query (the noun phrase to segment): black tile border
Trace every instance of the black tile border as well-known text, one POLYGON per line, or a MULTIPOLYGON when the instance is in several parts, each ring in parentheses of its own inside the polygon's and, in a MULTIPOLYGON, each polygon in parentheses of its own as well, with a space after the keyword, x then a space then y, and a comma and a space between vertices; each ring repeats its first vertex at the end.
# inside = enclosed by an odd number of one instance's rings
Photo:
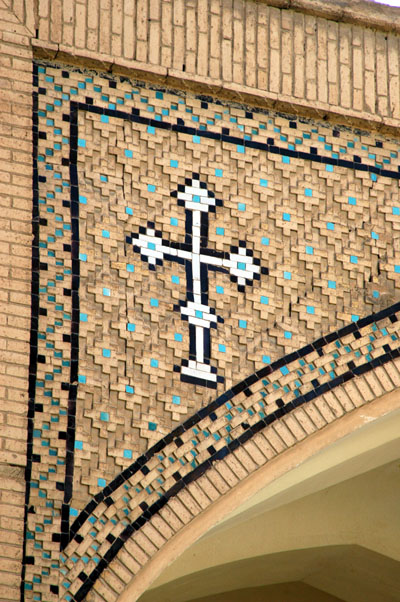
MULTIPOLYGON (((70 104, 71 108, 71 115, 76 116, 78 111, 82 110, 101 115, 123 119, 136 123, 181 133, 220 140, 234 144, 238 144, 281 155, 296 157, 300 154, 303 159, 341 166, 388 176, 400 180, 400 172, 390 171, 344 160, 338 160, 310 153, 300 153, 275 146, 269 138, 268 144, 246 140, 224 134, 219 134, 176 124, 162 122, 135 114, 117 110, 104 108, 72 101, 70 104)), ((333 340, 331 332, 326 338, 321 338, 309 345, 278 360, 269 366, 262 369, 255 374, 264 372, 263 376, 270 374, 274 365, 276 369, 308 353, 312 346, 316 349, 333 340)), ((204 410, 212 408, 209 413, 231 398, 230 394, 231 390, 234 395, 248 387, 254 381, 254 374, 236 385, 230 390, 226 391, 206 408, 202 408, 199 413, 203 417, 207 415, 204 410), (222 403, 214 405, 222 398, 222 403)), ((357 330, 356 323, 360 329, 366 320, 370 320, 370 316, 344 327, 338 333, 336 338, 357 330)), ((191 426, 198 422, 191 416, 187 421, 178 427, 165 438, 161 442, 171 436, 170 442, 173 438, 176 431, 180 434, 185 430, 185 426, 189 421, 191 426)), ((71 142, 75 144, 70 157, 76 156, 77 148, 77 134, 73 140, 71 136, 71 142)), ((75 527, 82 513, 71 526, 70 541, 75 532, 75 527)), ((146 457, 153 448, 136 461, 146 457)), ((92 499, 97 500, 102 491, 92 499)), ((66 539, 64 537, 62 549, 64 548, 66 539)), ((132 466, 125 471, 131 471, 132 466)))
POLYGON ((266 143, 259 142, 223 133, 213 132, 183 125, 165 122, 118 110, 104 108, 79 102, 70 101, 71 112, 82 110, 101 115, 105 115, 157 128, 199 137, 217 140, 279 155, 284 156, 317 162, 328 165, 339 166, 360 171, 369 172, 378 175, 395 179, 400 180, 400 171, 389 170, 365 164, 354 160, 336 159, 327 156, 315 154, 308 152, 296 151, 276 146, 272 138, 268 138, 266 143))
MULTIPOLYGON (((64 549, 71 540, 79 537, 78 531, 94 509, 125 481, 145 465, 150 458, 174 440, 178 443, 181 434, 242 391, 251 396, 250 386, 265 376, 314 350, 322 353, 324 345, 350 333, 357 335, 359 329, 375 321, 392 316, 400 309, 399 303, 342 328, 280 359, 256 372, 225 392, 207 406, 189 418, 156 444, 117 477, 91 500, 69 528, 69 505, 72 495, 74 460, 75 426, 79 349, 79 187, 77 167, 78 111, 87 111, 179 133, 217 140, 279 155, 367 172, 400 180, 400 172, 363 164, 356 155, 353 161, 283 148, 274 144, 274 140, 270 138, 264 143, 229 135, 229 129, 222 128, 220 133, 185 126, 180 119, 176 124, 143 117, 135 109, 131 113, 94 106, 90 98, 88 103, 70 101, 70 114, 63 115, 64 120, 70 123, 70 149, 69 160, 71 192, 70 208, 72 233, 71 246, 66 251, 71 252, 72 264, 72 301, 70 382, 65 384, 69 391, 66 442, 66 468, 61 519, 60 548, 64 549)), ((242 435, 215 453, 210 448, 210 458, 179 481, 158 501, 149 508, 135 522, 128 526, 114 543, 74 597, 77 602, 83 599, 97 578, 130 536, 166 504, 168 500, 189 483, 195 480, 217 460, 221 459, 251 438, 255 433, 301 405, 355 377, 400 356, 400 349, 396 349, 360 366, 321 386, 316 382, 313 390, 287 404, 246 430, 242 435)), ((37 354, 38 344, 37 339, 39 315, 39 270, 48 266, 40 263, 39 248, 39 182, 37 158, 39 133, 38 112, 38 92, 33 90, 33 201, 32 218, 33 240, 32 250, 31 319, 27 453, 23 556, 21 579, 21 602, 24 598, 25 565, 32 562, 26 555, 26 536, 32 462, 41 459, 33 456, 33 422, 35 411, 42 411, 35 402, 37 364, 40 359, 37 354)), ((38 88, 38 66, 43 63, 33 61, 33 88, 38 88)), ((209 102, 224 104, 211 97, 194 96, 209 102)), ((254 110, 258 113, 269 114, 273 111, 254 110)), ((315 120, 305 119, 307 123, 315 120)))
MULTIPOLYGON (((400 357, 400 347, 389 351, 380 356, 362 364, 327 383, 319 385, 307 393, 298 397, 246 429, 244 433, 214 453, 205 461, 179 480, 156 502, 149 507, 133 522, 128 525, 116 539, 80 588, 72 598, 75 602, 81 602, 90 590, 97 579, 115 557, 126 541, 166 505, 168 501, 188 485, 197 479, 209 469, 213 463, 224 458, 249 440, 257 433, 275 422, 295 409, 354 378, 400 357)), ((133 474, 144 467, 145 463, 172 441, 174 437, 191 428, 203 418, 248 387, 283 366, 351 333, 355 335, 361 328, 395 314, 400 311, 400 301, 392 306, 349 325, 290 354, 255 373, 222 395, 171 432, 128 468, 121 472, 116 479, 93 499, 73 524, 71 529, 72 539, 74 531, 80 527, 99 504, 133 474)))
MULTIPOLYGON (((74 539, 75 535, 94 509, 134 474, 145 467, 146 463, 155 455, 175 440, 179 448, 179 438, 182 433, 190 429, 204 418, 213 414, 215 410, 258 381, 290 363, 305 356, 314 351, 349 334, 353 334, 355 338, 361 328, 395 314, 400 311, 400 301, 388 308, 359 320, 305 346, 297 351, 293 352, 252 374, 222 394, 216 399, 193 415, 159 441, 127 468, 122 471, 117 477, 90 501, 71 526, 70 535, 70 540, 74 539)), ((380 357, 355 368, 325 384, 316 386, 313 390, 304 395, 297 398, 290 403, 290 409, 287 409, 288 404, 279 409, 272 415, 273 419, 266 417, 266 426, 304 402, 309 401, 349 380, 354 377, 364 373, 369 369, 364 367, 370 365, 372 369, 400 355, 400 346, 399 350, 391 351, 386 353, 382 362, 380 357)), ((238 440, 249 438, 246 432, 238 440)), ((211 456, 208 462, 213 461, 211 456)), ((258 424, 264 423, 262 419, 258 424)), ((249 429, 250 433, 254 426, 249 429)))
POLYGON ((78 109, 71 104, 71 109, 69 118, 70 128, 70 141, 75 141, 75 144, 70 144, 69 164, 70 182, 70 205, 71 231, 71 262, 72 266, 71 285, 72 306, 70 344, 71 348, 70 369, 67 424, 64 498, 61 510, 61 534, 60 549, 63 549, 69 540, 70 518, 70 503, 73 491, 74 455, 75 438, 76 406, 78 383, 79 355, 80 302, 79 296, 80 276, 79 243, 79 193, 77 160, 78 148, 77 144, 78 132, 78 109))
MULTIPOLYGON (((400 173, 345 160, 335 159, 311 153, 292 151, 276 146, 270 137, 267 143, 256 142, 242 138, 220 133, 210 132, 192 127, 160 121, 154 119, 141 116, 138 110, 130 113, 114 109, 102 108, 92 104, 70 101, 70 115, 64 115, 65 120, 70 123, 70 166, 71 188, 71 221, 79 219, 79 181, 77 169, 78 113, 82 111, 129 121, 134 123, 179 133, 213 139, 229 143, 248 147, 283 156, 288 156, 361 170, 400 179, 400 173)), ((74 532, 74 526, 79 517, 74 522, 69 536, 69 501, 72 496, 72 487, 74 456, 76 398, 77 388, 76 384, 78 367, 76 362, 76 376, 74 382, 72 371, 73 362, 71 356, 71 379, 69 385, 70 391, 68 421, 67 446, 67 461, 65 495, 62 511, 61 550, 65 548, 74 532)), ((76 264, 77 273, 75 274, 76 282, 73 288, 73 299, 79 308, 79 254, 76 250, 79 246, 79 241, 77 237, 73 242, 71 251, 73 260, 76 264)), ((73 311, 71 329, 71 354, 79 355, 79 337, 74 338, 74 328, 79 335, 79 310, 76 315, 73 311), (74 314, 77 319, 74 323, 74 314)), ((72 235, 79 236, 79 225, 78 221, 72 235)), ((242 382, 236 386, 246 388, 242 382)))

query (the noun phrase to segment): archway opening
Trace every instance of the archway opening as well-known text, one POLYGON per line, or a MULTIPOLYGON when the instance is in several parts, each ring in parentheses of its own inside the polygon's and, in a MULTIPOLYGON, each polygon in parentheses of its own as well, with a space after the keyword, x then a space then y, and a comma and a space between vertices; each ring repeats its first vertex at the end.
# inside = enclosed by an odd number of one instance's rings
POLYGON ((397 434, 400 423, 400 412, 393 412, 385 417, 368 424, 330 446, 274 481, 232 512, 175 560, 140 598, 140 602, 248 602, 332 602, 336 601, 353 602, 394 602, 400 600, 400 550, 397 536, 400 531, 400 516, 398 512, 398 500, 400 496, 400 446, 397 434))

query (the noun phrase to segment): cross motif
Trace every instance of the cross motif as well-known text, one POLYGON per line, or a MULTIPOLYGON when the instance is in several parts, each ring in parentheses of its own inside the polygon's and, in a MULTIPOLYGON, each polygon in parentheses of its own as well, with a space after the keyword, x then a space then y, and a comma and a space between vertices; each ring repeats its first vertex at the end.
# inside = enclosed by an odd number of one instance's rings
POLYGON ((139 227, 139 232, 126 237, 127 243, 133 245, 134 252, 140 253, 141 259, 149 264, 150 269, 155 270, 157 266, 162 266, 164 261, 177 262, 185 266, 187 291, 185 300, 181 300, 173 309, 179 311, 182 319, 189 322, 189 339, 190 343, 189 360, 182 360, 181 366, 174 366, 174 370, 181 373, 181 380, 215 389, 218 382, 223 382, 223 377, 217 375, 217 368, 211 365, 211 343, 210 334, 212 328, 216 329, 218 322, 223 323, 222 319, 209 304, 208 291, 208 270, 230 273, 231 280, 237 284, 239 292, 244 292, 245 286, 260 278, 261 273, 268 274, 268 269, 260 267, 260 260, 253 256, 253 251, 247 248, 243 241, 239 241, 239 247, 231 246, 230 252, 221 252, 208 248, 209 213, 216 211, 216 207, 223 204, 207 187, 206 183, 201 181, 199 174, 193 173, 191 178, 185 178, 185 185, 178 185, 178 190, 172 192, 171 196, 175 197, 179 206, 185 207, 185 242, 179 243, 163 239, 160 231, 156 230, 153 222, 148 222, 147 227, 139 227))

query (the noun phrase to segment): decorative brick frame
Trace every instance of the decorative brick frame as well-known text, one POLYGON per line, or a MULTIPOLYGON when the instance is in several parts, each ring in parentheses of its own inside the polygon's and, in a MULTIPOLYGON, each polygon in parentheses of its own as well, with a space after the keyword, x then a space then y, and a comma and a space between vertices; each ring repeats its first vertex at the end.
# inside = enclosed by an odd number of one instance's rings
MULTIPOLYGON (((110 25, 103 30, 114 43, 92 47, 81 17, 87 8, 82 4, 69 14, 57 0, 49 6, 45 1, 2 0, 1 6, 2 64, 6 83, 1 92, 5 139, 2 149, 2 205, 5 209, 2 272, 5 281, 2 313, 4 329, 2 333, 4 362, 2 419, 4 426, 1 454, 1 489, 5 512, 2 524, 4 543, 1 549, 1 571, 0 596, 14 600, 20 587, 19 575, 24 511, 27 520, 29 489, 24 503, 22 471, 25 465, 25 427, 32 431, 34 406, 32 385, 35 375, 35 350, 29 356, 29 341, 33 350, 35 345, 30 335, 35 318, 29 323, 31 299, 35 308, 35 256, 31 280, 31 124, 31 81, 32 47, 37 56, 75 61, 86 66, 100 66, 115 73, 144 74, 149 79, 248 102, 332 119, 397 133, 400 120, 398 94, 398 31, 393 22, 394 11, 355 1, 343 10, 341 1, 328 8, 325 2, 273 0, 262 4, 261 13, 270 14, 270 34, 277 34, 279 41, 271 42, 271 53, 280 60, 294 22, 296 35, 310 40, 306 59, 314 64, 303 91, 294 88, 295 68, 287 74, 267 73, 263 56, 259 57, 257 82, 248 67, 255 55, 255 39, 250 36, 249 45, 235 56, 233 34, 224 38, 224 48, 211 45, 211 52, 204 64, 196 59, 207 36, 207 13, 204 3, 199 8, 199 43, 194 50, 185 45, 190 28, 179 13, 179 0, 170 22, 178 42, 173 59, 167 59, 172 48, 167 31, 160 33, 161 11, 169 11, 167 7, 154 2, 149 14, 154 23, 149 46, 144 16, 149 9, 147 2, 141 2, 137 13, 139 36, 133 41, 123 33, 118 14, 118 2, 112 5, 107 18, 110 25), (319 23, 322 42, 336 48, 335 54, 316 56, 312 27, 319 23), (366 53, 377 47, 377 65, 369 65, 365 80, 359 87, 357 78, 366 53), (334 61, 341 74, 332 80, 322 77, 316 93, 317 74, 327 67, 330 60, 334 61), (26 417, 28 373, 30 378, 30 406, 26 417), (354 47, 352 58, 345 58, 351 39, 354 47), (379 71, 379 66, 388 62, 390 70, 379 71), (344 49, 337 49, 340 36, 344 39, 344 49), (154 41, 162 38, 161 53, 154 41), (365 24, 377 28, 372 35, 365 24), (217 62, 224 56, 222 71, 217 62), (124 45, 125 50, 119 53, 114 50, 124 45)), ((222 458, 227 452, 215 449, 214 465, 207 472, 213 482, 202 476, 171 500, 143 528, 152 540, 151 546, 144 535, 136 535, 138 548, 133 548, 145 562, 165 540, 200 511, 199 499, 205 507, 237 485, 232 466, 245 480, 247 475, 308 434, 341 416, 344 425, 344 414, 357 415, 357 405, 370 402, 368 408, 380 407, 376 400, 385 391, 392 391, 399 386, 397 348, 390 346, 363 376, 362 367, 355 365, 350 382, 338 383, 334 393, 321 392, 314 418, 304 417, 305 406, 288 414, 277 415, 280 432, 278 436, 271 425, 255 434, 252 440, 241 439, 243 446, 222 458), (179 523, 174 516, 174 504, 180 504, 186 520, 179 523), (287 436, 286 427, 289 420, 293 432, 287 436), (191 500, 192 492, 199 496, 197 502, 191 500)), ((94 591, 108 599, 115 599, 139 568, 121 550, 96 581, 94 591)), ((372 316, 370 321, 357 326, 364 333, 373 322, 384 320, 392 334, 396 333, 395 321, 388 322, 399 310, 394 304, 387 313, 372 316)), ((253 6, 242 10, 252 32, 253 6)), ((225 14, 229 27, 235 20, 243 37, 243 24, 239 27, 237 15, 225 14)), ((268 33, 263 16, 258 25, 261 36, 268 33)), ((222 17, 214 8, 210 14, 215 23, 222 17)), ((68 547, 65 561, 68 566, 72 548, 68 547)), ((294 47, 293 66, 300 59, 294 47)), ((236 391, 243 401, 252 397, 236 391)), ((25 480, 30 481, 30 467, 28 463, 25 480)), ((126 14, 133 22, 137 15, 126 14)), ((382 335, 382 347, 388 344, 382 335)), ((339 336, 353 335, 344 331, 339 336)), ((163 558, 161 551, 154 559, 163 558)), ((26 563, 21 572, 24 579, 26 563)))

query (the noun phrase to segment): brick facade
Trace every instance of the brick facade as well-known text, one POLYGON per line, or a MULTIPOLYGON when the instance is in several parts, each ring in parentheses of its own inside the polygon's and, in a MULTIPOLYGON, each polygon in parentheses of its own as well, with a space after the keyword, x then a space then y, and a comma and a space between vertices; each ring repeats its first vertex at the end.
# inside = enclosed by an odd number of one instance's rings
POLYGON ((159 80, 176 78, 182 84, 206 86, 221 94, 252 95, 264 105, 287 105, 296 109, 334 113, 364 119, 377 125, 395 125, 400 118, 399 89, 399 40, 395 10, 367 2, 336 2, 302 1, 245 2, 229 0, 176 0, 172 1, 152 0, 90 2, 86 8, 86 3, 39 0, 38 38, 33 41, 36 50, 47 56, 66 56, 87 62, 102 63, 105 69, 118 72, 124 70, 150 73, 159 80))
POLYGON ((26 444, 31 314, 32 200, 32 51, 30 41, 34 34, 33 11, 21 2, 0 2, 0 33, 1 39, 0 74, 0 174, 1 240, 0 244, 1 296, 0 309, 1 331, 1 392, 0 421, 1 427, 0 472, 0 598, 6 600, 19 599, 24 523, 26 444))
POLYGON ((167 541, 210 504, 277 455, 359 407, 397 389, 400 380, 398 335, 400 252, 397 244, 400 216, 397 126, 400 116, 398 33, 390 23, 393 11, 353 2, 343 14, 334 3, 327 16, 319 3, 187 1, 37 2, 1 2, 2 49, 1 202, 4 206, 1 248, 2 298, 2 445, 0 449, 1 540, 0 598, 19 599, 22 554, 23 600, 114 600, 167 541), (355 22, 359 4, 365 11, 365 24, 355 22))

